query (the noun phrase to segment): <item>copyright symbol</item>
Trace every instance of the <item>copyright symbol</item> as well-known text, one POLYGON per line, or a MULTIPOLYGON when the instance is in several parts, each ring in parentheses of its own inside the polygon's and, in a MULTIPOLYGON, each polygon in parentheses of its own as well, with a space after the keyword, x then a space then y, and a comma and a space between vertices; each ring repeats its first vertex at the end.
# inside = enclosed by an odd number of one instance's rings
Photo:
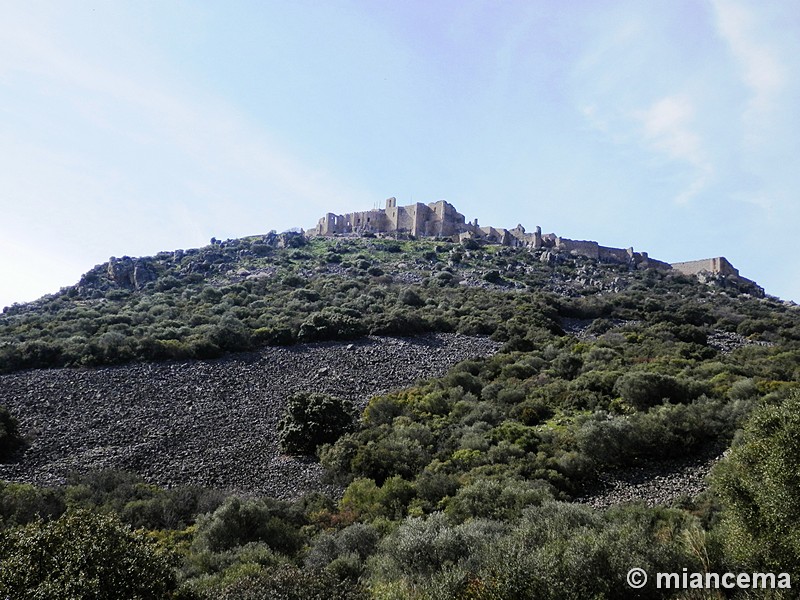
POLYGON ((627 574, 627 582, 630 587, 636 589, 642 588, 646 585, 647 581, 647 573, 643 569, 639 568, 632 568, 627 574))

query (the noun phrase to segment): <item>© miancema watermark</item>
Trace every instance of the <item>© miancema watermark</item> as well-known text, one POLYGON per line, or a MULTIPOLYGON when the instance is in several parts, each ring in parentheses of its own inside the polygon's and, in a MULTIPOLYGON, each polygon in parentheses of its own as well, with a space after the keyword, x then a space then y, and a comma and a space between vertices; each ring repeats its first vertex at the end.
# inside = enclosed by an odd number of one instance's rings
MULTIPOLYGON (((789 573, 710 573, 690 572, 685 567, 681 573, 656 573, 656 589, 791 589, 791 578, 789 573)), ((639 589, 647 585, 648 575, 642 568, 632 568, 627 575, 627 583, 632 588, 639 589)))

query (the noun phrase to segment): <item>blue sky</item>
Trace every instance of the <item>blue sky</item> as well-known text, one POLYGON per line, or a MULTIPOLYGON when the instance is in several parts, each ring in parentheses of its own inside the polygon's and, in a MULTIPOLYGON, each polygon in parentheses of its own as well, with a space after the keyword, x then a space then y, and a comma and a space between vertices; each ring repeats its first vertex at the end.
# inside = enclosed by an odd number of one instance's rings
POLYGON ((468 217, 486 225, 540 227, 563 236, 642 250, 669 262, 722 255, 772 294, 800 302, 800 256, 795 232, 800 224, 800 79, 800 12, 793 1, 707 0, 677 1, 452 1, 120 2, 0 0, 0 306, 32 299, 76 282, 82 273, 113 256, 136 256, 205 245, 212 236, 223 239, 311 225, 326 211, 344 212, 369 208, 392 195, 402 204, 447 199, 468 217))

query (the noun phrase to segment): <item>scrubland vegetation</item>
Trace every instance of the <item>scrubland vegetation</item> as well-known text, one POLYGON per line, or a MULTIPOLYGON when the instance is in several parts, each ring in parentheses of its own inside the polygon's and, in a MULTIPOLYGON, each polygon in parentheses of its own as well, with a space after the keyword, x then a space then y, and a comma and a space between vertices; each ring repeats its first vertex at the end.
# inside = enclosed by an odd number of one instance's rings
MULTIPOLYGON (((117 598, 108 581, 131 598, 431 598, 700 598, 685 591, 628 588, 624 577, 631 567, 666 572, 784 571, 800 575, 800 446, 800 311, 773 298, 757 298, 725 279, 708 286, 683 275, 599 264, 574 256, 547 257, 524 250, 464 247, 444 242, 365 239, 296 241, 281 249, 258 238, 216 244, 193 253, 163 254, 145 262, 154 278, 139 289, 110 281, 101 265, 77 285, 29 306, 13 306, 0 317, 0 369, 88 366, 130 361, 209 357, 262 345, 432 331, 487 335, 505 344, 502 353, 460 364, 443 377, 372 399, 361 416, 338 399, 312 394, 295 396, 280 427, 285 452, 315 454, 344 491, 340 499, 314 494, 292 502, 263 498, 236 498, 197 488, 159 489, 128 473, 96 472, 51 489, 15 483, 0 483, 0 596, 117 598), (719 453, 730 447, 705 494, 666 506, 624 505, 601 512, 570 501, 592 488, 599 475, 668 458, 719 453)), ((12 459, 26 433, 17 431, 12 417, 0 411, 0 453, 12 459)))

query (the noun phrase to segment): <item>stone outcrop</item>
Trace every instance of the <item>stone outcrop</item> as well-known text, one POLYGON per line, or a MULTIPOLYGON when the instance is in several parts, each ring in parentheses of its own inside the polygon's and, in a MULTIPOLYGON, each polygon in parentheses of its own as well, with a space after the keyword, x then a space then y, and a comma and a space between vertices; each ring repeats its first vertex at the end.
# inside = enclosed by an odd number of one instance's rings
POLYGON ((145 284, 156 279, 157 275, 150 266, 141 260, 125 256, 120 258, 111 257, 108 262, 107 273, 107 277, 121 288, 134 289, 138 290, 144 287, 145 284))
POLYGON ((576 502, 587 504, 597 509, 605 509, 616 505, 635 502, 644 503, 649 506, 667 505, 689 498, 695 498, 709 487, 707 478, 712 469, 723 456, 720 448, 709 448, 705 453, 697 457, 681 458, 662 461, 654 461, 608 473, 602 475, 596 485, 583 496, 575 499, 576 502))

